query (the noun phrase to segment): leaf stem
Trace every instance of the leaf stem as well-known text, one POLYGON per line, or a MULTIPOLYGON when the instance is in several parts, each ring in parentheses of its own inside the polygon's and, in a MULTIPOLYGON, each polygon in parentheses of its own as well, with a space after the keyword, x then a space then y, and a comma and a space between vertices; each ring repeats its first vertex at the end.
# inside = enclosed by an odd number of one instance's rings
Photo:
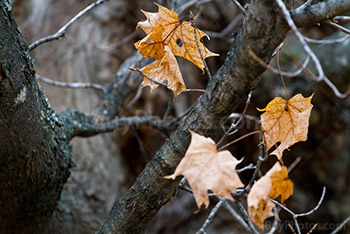
POLYGON ((283 86, 285 91, 287 103, 288 103, 289 98, 288 95, 286 87, 282 74, 279 61, 279 52, 277 52, 277 58, 276 56, 277 60, 277 64, 279 72, 283 86))
POLYGON ((212 77, 206 62, 205 62, 202 52, 200 48, 200 45, 198 39, 197 30, 194 19, 193 13, 191 11, 191 22, 194 28, 195 41, 196 41, 197 48, 199 52, 201 59, 204 65, 206 71, 210 80, 212 77))
POLYGON ((226 144, 218 149, 218 151, 220 151, 225 148, 231 145, 232 144, 233 144, 251 135, 257 134, 259 133, 260 135, 261 131, 259 130, 255 131, 254 131, 246 134, 226 144))

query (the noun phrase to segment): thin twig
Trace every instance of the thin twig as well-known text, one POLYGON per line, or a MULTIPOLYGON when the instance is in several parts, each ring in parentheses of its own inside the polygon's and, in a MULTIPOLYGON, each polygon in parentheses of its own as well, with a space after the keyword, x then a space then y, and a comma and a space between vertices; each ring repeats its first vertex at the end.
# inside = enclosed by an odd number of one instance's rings
POLYGON ((203 89, 186 89, 185 93, 186 92, 203 92, 204 94, 205 90, 203 89))
POLYGON ((277 218, 275 216, 274 221, 270 230, 265 234, 274 234, 278 226, 278 222, 279 223, 277 218))
POLYGON ((76 15, 66 24, 57 31, 56 33, 40 39, 32 43, 29 47, 29 51, 31 51, 40 45, 47 42, 60 39, 62 37, 65 35, 65 31, 76 21, 86 13, 97 6, 105 2, 105 0, 99 0, 91 4, 81 11, 76 15))
POLYGON ((191 18, 192 24, 194 28, 195 41, 196 41, 197 48, 199 52, 201 59, 204 65, 204 67, 206 71, 209 78, 210 80, 212 77, 206 62, 204 59, 202 52, 200 48, 200 46, 197 33, 197 28, 195 24, 194 17, 191 11, 191 18))
POLYGON ((232 0, 233 3, 241 10, 244 15, 246 14, 246 12, 243 6, 236 0, 232 0))
POLYGON ((350 16, 335 16, 332 20, 336 22, 346 22, 344 23, 349 22, 350 22, 350 16))
POLYGON ((202 226, 199 231, 196 232, 196 234, 200 234, 205 233, 205 231, 208 226, 212 221, 214 217, 218 211, 221 206, 225 203, 226 199, 221 197, 219 201, 211 211, 208 217, 205 221, 203 225, 202 226))
POLYGON ((194 5, 198 5, 197 6, 213 1, 211 0, 193 0, 184 4, 180 7, 179 7, 176 12, 179 16, 180 15, 183 13, 189 8, 194 5))
POLYGON ((174 95, 172 91, 167 89, 168 95, 168 101, 167 108, 164 113, 163 118, 163 120, 166 120, 172 108, 173 101, 174 97, 174 95))
POLYGON ((133 68, 129 67, 130 70, 139 72, 140 73, 147 79, 157 84, 162 86, 166 87, 168 86, 164 83, 162 83, 158 81, 154 80, 146 75, 142 70, 137 67, 138 68, 133 68))
POLYGON ((323 187, 323 189, 321 197, 319 200, 318 204, 311 210, 308 212, 294 215, 297 217, 307 216, 313 213, 319 208, 323 201, 326 191, 326 187, 323 187))
POLYGON ((237 128, 243 119, 245 115, 251 100, 252 95, 252 91, 250 91, 250 93, 248 95, 246 102, 245 107, 241 115, 237 121, 237 122, 231 124, 231 125, 228 131, 227 130, 228 134, 233 130, 231 129, 233 129, 237 128))
POLYGON ((137 91, 137 92, 133 99, 128 103, 126 107, 127 109, 132 107, 140 98, 142 95, 142 93, 143 89, 141 88, 140 87, 137 91))
MULTIPOLYGON (((252 94, 252 91, 250 91, 250 93, 248 95, 244 110, 237 121, 232 123, 230 127, 225 133, 219 141, 218 140, 217 146, 221 144, 224 139, 227 135, 231 135, 233 134, 232 130, 235 129, 237 130, 237 128, 243 119, 246 112, 250 103, 251 98, 252 94)), ((236 132, 235 130, 234 132, 236 132)))
MULTIPOLYGON (((318 76, 314 76, 311 72, 310 74, 312 74, 312 79, 313 79, 318 82, 323 81, 331 88, 335 95, 339 98, 347 98, 350 94, 350 92, 349 92, 342 94, 336 87, 325 75, 322 67, 318 58, 317 57, 307 44, 303 36, 297 28, 287 8, 284 3, 280 0, 276 0, 277 3, 282 11, 285 18, 289 26, 295 34, 302 45, 305 52, 311 57, 315 64, 318 74, 318 76)), ((304 70, 305 71, 306 67, 304 70)))
POLYGON ((350 34, 350 30, 336 23, 332 22, 328 22, 329 25, 330 23, 330 25, 347 34, 350 34))
MULTIPOLYGON (((350 93, 350 87, 345 93, 341 93, 338 89, 328 78, 329 77, 324 76, 322 80, 324 81, 333 92, 337 98, 344 99, 348 97, 349 97, 350 93)), ((306 67, 302 68, 299 63, 296 61, 299 66, 303 69, 303 72, 314 81, 316 82, 320 82, 316 79, 318 78, 308 69, 306 67)))
POLYGON ((259 130, 255 131, 254 131, 246 134, 226 144, 218 149, 220 151, 225 148, 247 137, 252 135, 261 133, 261 131, 259 130))
POLYGON ((244 171, 252 169, 256 169, 256 165, 255 167, 252 163, 242 168, 238 169, 236 169, 237 174, 238 173, 242 173, 244 171))
POLYGON ((294 223, 295 223, 297 231, 298 234, 302 234, 301 233, 300 229, 299 224, 296 217, 295 218, 295 213, 277 201, 272 199, 269 200, 271 201, 276 205, 277 205, 287 212, 292 215, 294 223))
POLYGON ((289 100, 287 89, 284 81, 283 76, 281 73, 281 70, 279 60, 279 52, 277 52, 276 62, 277 62, 278 69, 279 73, 284 89, 286 97, 287 103, 289 100))
POLYGON ((244 221, 243 219, 231 205, 229 202, 225 202, 224 205, 224 206, 229 212, 238 223, 248 231, 250 230, 248 226, 244 221))
POLYGON ((247 213, 247 212, 243 206, 242 203, 236 200, 234 203, 238 209, 241 214, 242 217, 245 222, 249 228, 249 229, 251 232, 252 233, 257 234, 259 233, 254 226, 252 222, 247 213))
POLYGON ((309 43, 318 44, 332 44, 341 43, 350 38, 350 35, 345 35, 345 36, 340 38, 334 39, 324 39, 320 40, 309 38, 305 36, 304 37, 305 41, 309 43))
POLYGON ((298 234, 301 234, 300 227, 297 218, 300 217, 309 215, 313 213, 319 208, 323 201, 325 195, 326 189, 327 188, 323 187, 323 191, 320 199, 318 203, 313 209, 308 212, 304 213, 296 214, 285 206, 279 202, 275 200, 270 198, 270 201, 274 203, 276 205, 280 207, 287 212, 292 216, 297 230, 296 230, 298 234))
POLYGON ((239 14, 222 30, 220 32, 206 31, 205 32, 209 37, 214 38, 219 38, 226 39, 227 35, 237 26, 237 24, 243 20, 243 15, 241 14, 239 14))
MULTIPOLYGON (((237 196, 241 196, 249 192, 255 181, 258 175, 262 162, 264 162, 268 157, 264 144, 260 143, 259 148, 259 154, 257 163, 255 169, 251 178, 249 182, 244 189, 242 193, 237 196)), ((260 141, 262 142, 264 138, 262 133, 260 133, 260 141)))
POLYGON ((296 233, 294 229, 290 223, 288 223, 288 226, 293 233, 293 234, 297 234, 296 233))
POLYGON ((96 41, 92 38, 89 39, 94 46, 98 49, 105 52, 109 52, 113 51, 122 46, 128 43, 134 39, 134 38, 141 32, 137 30, 135 31, 124 38, 111 45, 104 45, 96 41))
POLYGON ((339 232, 346 224, 346 223, 350 221, 350 216, 346 218, 336 229, 331 232, 331 234, 335 234, 339 232))
POLYGON ((297 164, 301 161, 301 157, 300 156, 296 158, 293 162, 287 169, 288 175, 290 172, 290 171, 294 169, 297 164))
POLYGON ((283 14, 289 26, 297 37, 302 45, 306 53, 310 55, 316 66, 319 75, 317 78, 318 81, 322 79, 324 77, 324 73, 320 63, 317 57, 310 48, 305 41, 305 40, 302 34, 300 33, 292 19, 288 10, 284 3, 280 0, 276 0, 277 3, 282 11, 283 14))
POLYGON ((95 89, 100 91, 104 91, 104 86, 94 83, 82 83, 76 82, 70 83, 58 81, 52 80, 48 78, 41 76, 37 74, 36 76, 37 80, 41 81, 47 84, 60 87, 69 88, 84 88, 95 89))
POLYGON ((307 234, 311 234, 316 228, 318 224, 316 222, 314 225, 307 234))
POLYGON ((304 4, 299 7, 302 8, 306 8, 310 6, 312 2, 312 0, 307 0, 304 4))
MULTIPOLYGON (((244 117, 245 119, 253 121, 257 123, 258 124, 260 124, 260 119, 255 116, 245 114, 244 117)), ((241 114, 239 113, 230 113, 232 114, 228 117, 231 118, 240 118, 241 114)))
MULTIPOLYGON (((272 67, 268 64, 266 63, 260 58, 249 48, 248 48, 247 52, 254 60, 264 67, 269 71, 275 74, 280 74, 279 70, 272 67)), ((306 67, 309 62, 310 56, 308 55, 305 60, 301 67, 297 70, 292 72, 287 72, 281 71, 281 74, 285 77, 293 77, 297 76, 302 73, 304 68, 306 67)))

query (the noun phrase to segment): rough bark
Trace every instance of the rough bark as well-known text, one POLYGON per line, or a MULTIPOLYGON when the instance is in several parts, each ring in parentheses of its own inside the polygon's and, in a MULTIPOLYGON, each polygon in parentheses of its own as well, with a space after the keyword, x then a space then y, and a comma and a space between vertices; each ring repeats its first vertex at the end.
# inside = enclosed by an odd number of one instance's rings
POLYGON ((71 156, 71 150, 66 139, 62 126, 62 122, 58 121, 58 117, 51 109, 42 91, 35 78, 35 72, 33 62, 28 52, 28 47, 21 34, 11 14, 11 7, 7 1, 1 0, 0 5, 0 64, 1 68, 0 77, 0 123, 1 127, 0 138, 0 233, 39 233, 44 230, 50 218, 58 200, 63 186, 69 175, 69 169, 72 165, 71 156))

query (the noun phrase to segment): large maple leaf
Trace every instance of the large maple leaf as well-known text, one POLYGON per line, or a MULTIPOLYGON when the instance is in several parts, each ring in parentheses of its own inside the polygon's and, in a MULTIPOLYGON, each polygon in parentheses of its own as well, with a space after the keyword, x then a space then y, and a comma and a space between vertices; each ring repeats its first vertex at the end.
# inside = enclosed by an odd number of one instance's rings
POLYGON ((233 200, 231 194, 236 188, 244 186, 239 177, 235 169, 237 164, 241 162, 234 157, 232 155, 229 151, 224 151, 218 152, 215 143, 212 139, 202 136, 191 131, 192 136, 190 145, 184 157, 172 175, 164 177, 168 179, 175 179, 178 175, 183 175, 186 177, 193 192, 198 207, 199 209, 203 203, 207 209, 209 204, 208 191, 209 189, 217 195, 215 196, 221 196, 231 200, 233 200))
MULTIPOLYGON (((158 4, 156 4, 159 9, 157 13, 142 11, 148 19, 138 23, 137 27, 141 27, 147 34, 147 36, 134 44, 141 54, 145 57, 155 58, 156 61, 142 69, 145 74, 150 78, 161 83, 165 80, 168 80, 168 88, 172 89, 176 97, 182 92, 187 90, 183 81, 182 76, 174 56, 180 56, 192 62, 204 71, 204 64, 199 52, 194 32, 195 28, 191 26, 191 23, 179 19, 177 14, 158 4), (176 71, 173 73, 169 72, 171 71, 176 71)), ((204 59, 211 56, 216 56, 216 54, 209 51, 200 40, 202 37, 206 36, 204 32, 197 29, 196 30, 197 37, 200 50, 204 59)), ((145 79, 141 86, 150 85, 152 90, 159 85, 154 82, 152 83, 149 79, 145 79)))
POLYGON ((292 195, 293 191, 293 184, 288 178, 287 168, 285 166, 281 166, 277 161, 276 164, 262 177, 253 185, 249 193, 247 198, 248 212, 250 218, 254 224, 263 229, 263 223, 265 219, 273 215, 272 210, 275 205, 268 199, 270 198, 274 199, 281 196, 281 204, 292 195))
MULTIPOLYGON (((148 34, 152 33, 157 23, 161 23, 163 27, 163 34, 154 41, 152 40, 139 41, 137 48, 144 47, 142 46, 149 47, 153 43, 157 44, 160 42, 162 42, 169 47, 175 56, 180 56, 192 62, 197 66, 204 71, 204 64, 199 53, 195 37, 194 28, 190 22, 185 21, 181 21, 176 13, 156 3, 155 3, 159 8, 157 13, 142 11, 148 19, 137 24, 148 34)), ((196 29, 199 46, 202 53, 204 59, 211 56, 218 56, 218 55, 208 50, 200 40, 203 37, 207 35, 200 30, 196 29)), ((151 57, 148 52, 144 53, 140 52, 144 57, 151 57)), ((155 53, 154 51, 150 51, 151 54, 155 53)))
POLYGON ((280 142, 280 145, 270 154, 276 155, 280 160, 282 157, 283 151, 299 141, 305 141, 307 138, 309 119, 313 105, 311 103, 312 95, 305 99, 301 94, 297 94, 288 101, 278 97, 272 100, 265 108, 259 111, 267 111, 261 115, 261 121, 266 143, 266 146, 268 150, 277 143, 280 142))

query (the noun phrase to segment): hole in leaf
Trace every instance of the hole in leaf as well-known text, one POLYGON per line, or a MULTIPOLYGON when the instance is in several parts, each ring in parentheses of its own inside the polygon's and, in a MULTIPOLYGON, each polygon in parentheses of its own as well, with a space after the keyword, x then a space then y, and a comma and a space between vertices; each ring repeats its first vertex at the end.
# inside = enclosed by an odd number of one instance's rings
POLYGON ((179 37, 176 41, 177 45, 180 47, 182 47, 183 44, 181 39, 179 37))

